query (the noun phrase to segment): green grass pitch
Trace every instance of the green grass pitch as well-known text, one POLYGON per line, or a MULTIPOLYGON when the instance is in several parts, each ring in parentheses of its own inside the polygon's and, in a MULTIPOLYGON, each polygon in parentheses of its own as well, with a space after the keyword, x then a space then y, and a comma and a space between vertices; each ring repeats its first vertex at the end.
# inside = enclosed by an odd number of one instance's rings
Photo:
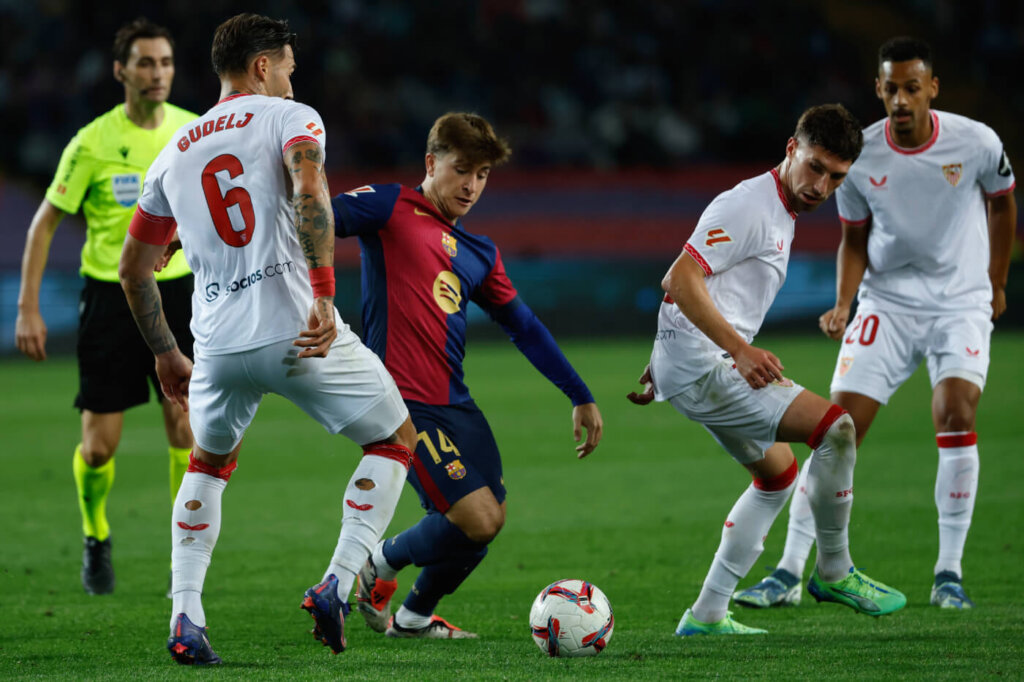
MULTIPOLYGON (((348 622, 349 651, 334 657, 308 634, 312 620, 298 608, 304 589, 319 580, 337 538, 343 490, 360 451, 343 438, 331 437, 293 406, 275 397, 267 398, 246 438, 237 470, 224 496, 223 529, 207 579, 205 602, 214 647, 226 663, 218 670, 192 671, 174 665, 164 648, 171 604, 164 597, 169 565, 167 455, 155 404, 129 411, 109 506, 118 590, 110 597, 87 597, 79 585, 81 541, 69 461, 80 429, 71 403, 76 383, 73 361, 55 358, 39 366, 16 359, 0 363, 0 463, 3 530, 0 534, 0 676, 9 679, 182 679, 200 672, 209 679, 674 679, 698 677, 917 679, 1024 676, 1024 460, 1021 456, 1024 334, 999 331, 994 338, 992 367, 978 422, 982 460, 980 491, 965 560, 966 583, 979 608, 957 614, 927 605, 937 542, 933 493, 936 460, 926 375, 921 370, 883 409, 859 455, 850 542, 857 566, 908 593, 905 610, 877 620, 809 597, 796 609, 737 612, 741 622, 770 630, 765 638, 676 638, 671 634, 682 612, 695 598, 718 542, 722 519, 750 478, 700 429, 663 404, 637 408, 624 399, 647 360, 649 341, 568 342, 564 349, 591 387, 603 412, 607 435, 598 450, 583 462, 573 456, 569 403, 508 344, 470 343, 466 377, 502 448, 508 492, 508 522, 483 564, 438 611, 453 622, 480 633, 479 641, 391 641, 367 629, 357 614, 348 622), (527 611, 536 592, 557 578, 586 577, 604 589, 615 609, 616 628, 607 651, 594 659, 554 660, 544 657, 528 636, 527 611)), ((836 347, 823 338, 774 336, 758 342, 781 357, 791 378, 820 393, 826 393, 836 347)), ((779 557, 785 534, 785 510, 766 540, 766 550, 742 585, 750 585, 779 557)), ((408 487, 391 528, 396 532, 419 518, 418 500, 408 487)), ((409 569, 400 576, 400 595, 416 576, 409 569)), ((795 446, 802 464, 808 449, 795 446)))

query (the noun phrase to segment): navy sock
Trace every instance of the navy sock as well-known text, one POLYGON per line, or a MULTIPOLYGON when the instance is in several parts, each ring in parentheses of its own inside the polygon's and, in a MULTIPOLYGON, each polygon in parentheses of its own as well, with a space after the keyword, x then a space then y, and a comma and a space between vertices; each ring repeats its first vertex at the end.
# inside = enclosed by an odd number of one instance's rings
POLYGON ((390 566, 399 571, 410 564, 422 567, 446 561, 457 556, 471 555, 486 547, 469 539, 462 530, 448 520, 443 514, 431 512, 421 519, 418 523, 386 541, 383 547, 384 556, 390 566))
POLYGON ((477 546, 480 548, 474 553, 466 553, 454 556, 447 560, 429 565, 424 568, 417 579, 414 587, 409 593, 403 603, 404 607, 414 612, 425 616, 433 614, 441 598, 455 591, 483 559, 487 553, 487 546, 477 546))

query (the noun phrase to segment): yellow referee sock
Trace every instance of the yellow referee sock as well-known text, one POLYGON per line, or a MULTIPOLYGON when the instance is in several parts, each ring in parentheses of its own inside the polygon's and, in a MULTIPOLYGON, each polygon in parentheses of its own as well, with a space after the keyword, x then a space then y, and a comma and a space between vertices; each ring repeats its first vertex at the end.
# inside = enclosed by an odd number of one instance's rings
POLYGON ((94 537, 102 542, 110 536, 110 529, 106 514, 106 502, 115 477, 115 468, 113 456, 106 464, 95 468, 91 467, 83 460, 80 443, 76 448, 73 457, 73 472, 78 495, 78 500, 83 522, 83 534, 88 537, 94 537))
POLYGON ((177 493, 185 473, 189 464, 189 456, 192 450, 191 448, 178 448, 171 446, 169 447, 170 465, 170 494, 172 505, 176 497, 177 493))

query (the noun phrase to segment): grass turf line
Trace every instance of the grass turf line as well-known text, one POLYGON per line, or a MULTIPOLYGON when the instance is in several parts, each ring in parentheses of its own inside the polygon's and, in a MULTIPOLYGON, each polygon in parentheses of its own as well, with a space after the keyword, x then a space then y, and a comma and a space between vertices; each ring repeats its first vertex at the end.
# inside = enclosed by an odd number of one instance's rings
MULTIPOLYGON (((649 341, 568 342, 564 349, 593 390, 604 415, 606 436, 595 454, 577 462, 571 436, 570 405, 508 344, 471 344, 466 378, 503 451, 509 520, 484 563, 438 611, 454 623, 481 633, 475 641, 417 642, 389 640, 369 631, 355 615, 348 629, 350 649, 336 658, 306 634, 312 623, 298 607, 304 588, 318 581, 336 541, 343 490, 360 450, 342 438, 331 437, 292 405, 268 396, 245 440, 238 470, 226 492, 223 526, 204 597, 214 647, 227 663, 214 674, 223 679, 600 679, 706 677, 958 678, 993 675, 1020 676, 1024 670, 1024 598, 1016 580, 1024 560, 1020 412, 1024 334, 999 332, 993 337, 993 361, 977 421, 982 462, 978 501, 964 563, 966 585, 979 608, 952 614, 927 606, 937 540, 933 494, 936 454, 930 418, 928 379, 922 370, 883 408, 859 454, 851 540, 856 565, 907 592, 909 607, 896 615, 874 620, 805 596, 802 607, 776 611, 735 610, 741 622, 770 630, 768 638, 679 640, 671 635, 679 616, 695 598, 719 539, 720 523, 749 478, 702 430, 663 405, 636 408, 625 401, 650 352, 649 341), (544 585, 566 576, 590 579, 610 596, 617 624, 608 651, 590 660, 548 660, 530 640, 526 619, 531 600, 544 585)), ((118 455, 117 478, 109 504, 118 584, 113 597, 87 597, 79 585, 81 544, 69 461, 80 430, 71 404, 76 382, 73 360, 55 358, 40 365, 14 359, 0 363, 4 532, 0 562, 0 668, 5 678, 182 679, 164 648, 171 605, 164 597, 169 557, 166 447, 155 403, 129 411, 118 455)), ((781 357, 788 377, 826 394, 836 347, 818 338, 765 337, 758 342, 781 357)), ((752 584, 780 555, 785 533, 785 511, 766 540, 766 550, 742 586, 752 584)), ((418 500, 407 487, 391 530, 396 532, 419 518, 418 500)), ((415 571, 400 574, 400 595, 413 583, 415 571)), ((795 446, 801 463, 808 449, 795 446)))

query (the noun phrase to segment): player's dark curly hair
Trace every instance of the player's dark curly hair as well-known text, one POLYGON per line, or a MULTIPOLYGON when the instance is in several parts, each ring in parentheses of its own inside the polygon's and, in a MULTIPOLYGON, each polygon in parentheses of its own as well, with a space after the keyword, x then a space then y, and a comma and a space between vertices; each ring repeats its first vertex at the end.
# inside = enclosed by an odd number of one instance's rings
POLYGON ((253 59, 261 54, 277 52, 289 44, 294 50, 296 42, 296 34, 290 31, 286 20, 277 20, 251 13, 244 13, 235 16, 222 23, 215 31, 211 52, 211 59, 214 72, 219 76, 244 73, 253 59))
POLYGON ((489 122, 481 116, 471 113, 456 113, 450 112, 437 119, 429 132, 427 142, 427 152, 436 155, 454 151, 464 156, 466 162, 475 165, 484 162, 488 162, 495 166, 505 162, 511 156, 511 149, 506 140, 498 137, 489 122))
POLYGON ((884 43, 880 48, 878 54, 878 65, 880 69, 884 62, 900 62, 920 59, 928 69, 933 68, 932 51, 930 45, 923 40, 913 37, 901 36, 892 38, 884 43))
POLYGON ((174 42, 169 30, 152 22, 144 17, 140 17, 119 28, 115 35, 112 50, 113 58, 123 65, 127 63, 133 43, 138 39, 157 38, 165 38, 173 50, 174 42))
POLYGON ((801 116, 797 124, 793 137, 805 143, 815 146, 819 146, 843 160, 850 161, 856 160, 860 153, 863 145, 863 135, 860 124, 852 114, 841 104, 825 104, 809 108, 801 116))

